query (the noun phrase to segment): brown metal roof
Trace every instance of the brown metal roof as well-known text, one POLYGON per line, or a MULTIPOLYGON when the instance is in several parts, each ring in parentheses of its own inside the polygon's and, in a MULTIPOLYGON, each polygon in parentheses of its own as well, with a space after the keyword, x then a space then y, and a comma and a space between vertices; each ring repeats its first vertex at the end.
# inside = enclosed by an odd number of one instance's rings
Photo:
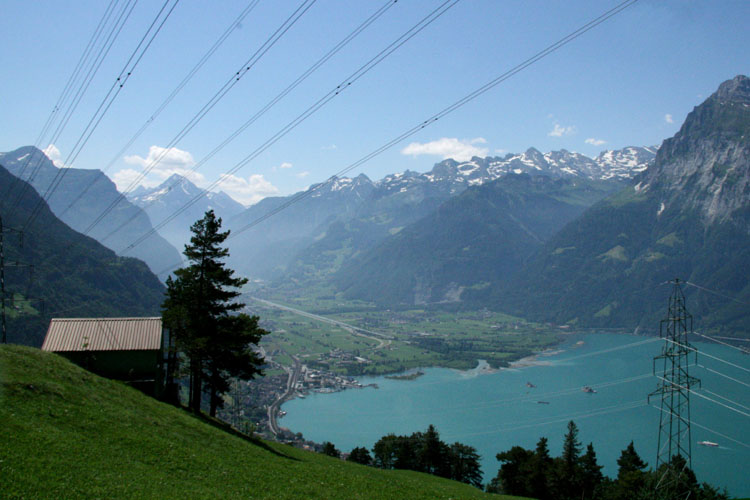
POLYGON ((62 318, 52 319, 41 350, 57 352, 82 351, 157 350, 161 348, 162 330, 162 321, 160 317, 150 317, 146 318, 62 318))

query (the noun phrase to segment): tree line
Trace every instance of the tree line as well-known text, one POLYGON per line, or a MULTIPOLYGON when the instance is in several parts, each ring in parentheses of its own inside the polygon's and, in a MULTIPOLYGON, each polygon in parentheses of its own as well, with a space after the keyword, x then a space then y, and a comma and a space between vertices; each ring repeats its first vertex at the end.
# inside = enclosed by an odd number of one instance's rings
POLYGON ((669 464, 663 464, 655 470, 647 470, 648 465, 637 453, 632 442, 623 450, 617 461, 618 471, 616 478, 605 477, 601 472, 602 466, 598 465, 593 444, 589 443, 583 453, 576 423, 569 421, 561 455, 553 458, 550 454, 546 437, 541 437, 533 451, 517 446, 497 454, 497 460, 502 462, 497 475, 487 486, 486 491, 535 498, 541 500, 581 500, 590 499, 613 500, 647 500, 681 498, 688 498, 692 500, 727 500, 728 495, 705 483, 699 484, 695 475, 682 456, 674 456, 669 464))
MULTIPOLYGON (((409 435, 398 436, 394 434, 389 434, 376 441, 371 454, 365 447, 355 447, 346 459, 349 461, 384 469, 404 469, 422 472, 470 484, 478 488, 482 488, 482 471, 479 463, 480 457, 473 447, 457 442, 449 445, 440 439, 439 434, 433 425, 429 425, 425 432, 416 432, 409 435)), ((340 457, 340 453, 330 441, 323 444, 322 452, 330 456, 340 457)))
MULTIPOLYGON (((569 421, 560 457, 551 457, 546 436, 540 438, 534 451, 517 446, 497 454, 496 458, 501 464, 496 476, 483 487, 480 457, 475 448, 458 442, 448 445, 440 439, 438 431, 431 424, 426 431, 400 436, 392 433, 382 437, 376 442, 371 451, 364 447, 356 447, 346 456, 347 461, 384 469, 404 469, 427 473, 470 484, 487 492, 533 498, 540 500, 663 500, 675 498, 688 498, 692 500, 727 500, 729 495, 705 483, 700 483, 682 456, 674 456, 669 464, 663 464, 655 470, 647 469, 648 465, 637 453, 632 440, 617 459, 618 471, 616 478, 604 477, 592 443, 583 448, 578 438, 578 426, 569 421)), ((326 455, 341 458, 341 453, 331 442, 325 442, 319 450, 326 455)))

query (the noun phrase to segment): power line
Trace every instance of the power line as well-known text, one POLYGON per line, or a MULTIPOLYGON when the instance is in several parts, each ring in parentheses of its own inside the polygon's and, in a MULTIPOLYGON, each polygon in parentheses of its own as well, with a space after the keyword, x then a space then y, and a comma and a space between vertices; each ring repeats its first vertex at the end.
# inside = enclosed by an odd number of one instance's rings
POLYGON ((304 0, 301 4, 263 44, 226 82, 192 118, 168 144, 159 156, 150 162, 146 167, 100 214, 82 233, 86 235, 97 225, 125 198, 125 193, 133 189, 169 152, 181 139, 195 127, 216 104, 221 100, 260 59, 307 11, 317 0, 304 0))
POLYGON ((567 415, 549 420, 522 424, 510 427, 499 427, 486 431, 456 434, 455 437, 464 437, 496 434, 530 428, 539 427, 556 423, 567 422, 571 420, 578 420, 583 419, 630 410, 642 407, 649 406, 645 402, 640 400, 606 407, 596 410, 567 415))
MULTIPOLYGON (((233 167, 225 174, 215 181, 157 225, 123 250, 123 252, 133 248, 139 244, 152 234, 193 205, 212 189, 220 184, 229 176, 246 165, 311 116, 375 67, 392 53, 444 14, 460 0, 447 0, 375 56, 314 103, 280 130, 233 167)), ((162 272, 168 271, 179 265, 178 263, 162 272)))
MULTIPOLYGON (((113 83, 105 97, 102 101, 64 162, 69 168, 71 166, 89 139, 124 86, 178 4, 180 0, 165 0, 164 4, 129 57, 120 74, 113 83), (174 1, 171 7, 167 10, 170 1, 174 1), (166 13, 159 23, 159 19, 166 10, 166 13)), ((24 227, 28 227, 33 221, 41 208, 43 200, 48 200, 57 188, 69 169, 63 168, 58 170, 57 174, 31 214, 24 227)))
POLYGON ((707 292, 727 299, 744 305, 750 306, 750 303, 742 301, 720 292, 713 290, 707 288, 685 280, 685 284, 692 286, 699 289, 707 292))
POLYGON ((704 338, 720 344, 742 352, 744 354, 750 354, 749 350, 739 347, 735 346, 717 339, 717 338, 701 334, 697 332, 693 332, 694 334, 704 338))
MULTIPOLYGON (((56 113, 60 108, 65 100, 68 92, 72 87, 73 83, 83 66, 99 35, 118 0, 111 0, 89 41, 76 66, 69 78, 56 102, 34 144, 38 148, 54 118, 56 113)), ((31 161, 31 155, 29 155, 20 170, 18 175, 10 185, 6 193, 2 198, 2 205, 4 206, 10 194, 21 179, 31 161)))
MULTIPOLYGON (((73 75, 77 76, 68 80, 72 84, 63 90, 62 94, 37 140, 37 146, 41 146, 43 137, 54 122, 53 118, 58 114, 59 110, 65 106, 65 102, 70 96, 71 100, 60 118, 56 128, 50 139, 50 144, 57 142, 63 130, 69 121, 82 99, 125 24, 131 15, 137 0, 127 0, 116 19, 103 43, 90 63, 87 73, 81 82, 77 84, 77 91, 72 95, 73 83, 80 72, 75 69, 73 75)), ((87 52, 85 51, 79 63, 88 59, 104 30, 97 30, 92 37, 93 43, 86 47, 92 49, 87 52)), ((39 157, 27 180, 30 185, 41 168, 43 161, 43 157, 39 157)), ((11 205, 11 209, 15 209, 23 197, 28 186, 23 185, 16 199, 11 205)), ((100 22, 100 26, 106 25, 109 21, 109 17, 113 11, 108 11, 100 22)), ((20 179, 32 158, 31 155, 22 168, 18 177, 20 179)))
MULTIPOLYGON (((744 371, 750 373, 750 369, 745 368, 736 364, 706 353, 701 351, 701 355, 719 361, 728 365, 744 371)), ((687 349, 693 351, 697 353, 697 349, 693 348, 692 346, 688 346, 687 349)), ((674 342, 669 339, 664 339, 668 342, 674 342)))
MULTIPOLYGON (((396 0, 388 0, 387 2, 316 62, 312 65, 295 80, 249 119, 209 153, 201 159, 190 169, 189 173, 194 172, 240 135, 245 130, 305 80, 320 67, 380 17, 398 1, 396 0)), ((102 241, 106 240, 134 220, 136 213, 105 236, 102 241)), ((176 178, 166 189, 170 190, 179 182, 176 178)), ((146 209, 157 200, 153 199, 141 208, 146 209)))
POLYGON ((639 0, 626 0, 598 17, 582 26, 556 42, 527 59, 451 105, 415 126, 331 176, 324 182, 306 191, 295 196, 286 203, 233 232, 230 238, 239 234, 255 226, 291 205, 310 195, 315 191, 332 182, 339 177, 360 166, 409 137, 456 110, 543 58, 550 54, 632 5, 639 0))
MULTIPOLYGON (((229 238, 234 237, 264 221, 314 193, 315 191, 332 182, 339 177, 360 166, 441 118, 449 114, 475 99, 526 68, 571 42, 590 30, 634 4, 639 0, 626 0, 585 24, 569 34, 472 92, 441 111, 408 130, 331 176, 325 181, 312 187, 306 191, 298 193, 281 205, 254 220, 231 233, 229 238)), ((158 274, 163 274, 179 266, 182 263, 177 263, 165 269, 158 274)), ((252 155, 235 167, 235 171, 244 165, 247 160, 252 159, 252 155)), ((195 199, 188 204, 195 203, 195 199)))
MULTIPOLYGON (((707 431, 722 437, 735 443, 750 449, 750 445, 743 442, 730 437, 717 431, 693 421, 692 420, 692 424, 707 431)), ((653 408, 662 412, 669 414, 667 411, 653 405, 647 405, 653 408)))
MULTIPOLYGON (((133 144, 157 118, 202 67, 219 48, 223 43, 236 28, 249 14, 259 2, 261 0, 251 0, 249 4, 243 10, 230 24, 224 32, 188 73, 178 85, 170 94, 150 116, 139 129, 130 139, 112 158, 101 171, 105 174, 112 166, 133 144)), ((91 183, 87 184, 83 190, 63 211, 58 217, 61 217, 86 194, 85 193, 101 178, 95 178, 91 183)))
MULTIPOLYGON (((658 378, 668 385, 685 391, 702 398, 736 412, 746 417, 750 417, 750 413, 747 413, 725 404, 715 400, 696 391, 687 386, 681 385, 672 381, 670 381, 662 377, 656 377, 658 378)), ((742 405, 726 398, 722 398, 728 400, 737 405, 742 406, 742 405)))
POLYGON ((699 364, 697 366, 706 370, 713 373, 730 380, 738 383, 745 386, 750 387, 750 384, 748 384, 744 382, 729 376, 717 371, 699 364))
POLYGON ((749 407, 724 396, 721 395, 711 391, 705 388, 702 388, 702 390, 714 396, 729 402, 746 410, 750 411, 750 407, 749 407))

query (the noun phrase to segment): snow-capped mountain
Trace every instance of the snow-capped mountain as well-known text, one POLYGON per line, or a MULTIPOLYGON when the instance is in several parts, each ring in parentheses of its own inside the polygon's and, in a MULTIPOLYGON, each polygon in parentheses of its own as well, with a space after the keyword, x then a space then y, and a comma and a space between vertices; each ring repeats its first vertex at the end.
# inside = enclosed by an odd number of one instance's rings
POLYGON ((310 187, 308 191, 285 197, 267 198, 233 218, 229 226, 235 234, 234 244, 242 256, 235 264, 240 272, 254 276, 268 277, 294 269, 321 271, 335 252, 344 252, 343 257, 330 261, 337 266, 348 256, 367 249, 436 210, 444 202, 470 188, 497 180, 509 174, 519 174, 618 185, 645 169, 654 157, 654 148, 632 148, 619 151, 605 152, 596 159, 563 150, 544 154, 533 148, 521 154, 509 154, 503 157, 474 158, 463 162, 448 159, 436 164, 428 173, 409 171, 388 175, 375 183, 363 174, 355 178, 339 177, 310 187), (270 213, 275 214, 270 219, 265 216, 270 213))
MULTIPOLYGON (((203 191, 186 178, 178 174, 174 174, 156 188, 145 188, 141 186, 127 195, 128 199, 134 204, 142 208, 148 215, 154 225, 159 224, 199 195, 203 191)), ((204 215, 206 211, 213 209, 217 216, 228 219, 243 211, 245 207, 222 191, 218 193, 208 193, 199 199, 195 203, 164 226, 159 229, 159 233, 173 245, 180 248, 189 241, 190 233, 190 226, 204 215)))
POLYGON ((508 154, 503 157, 473 157, 470 161, 460 162, 450 159, 445 160, 435 165, 431 171, 423 174, 408 171, 387 176, 377 184, 388 191, 402 191, 415 182, 448 182, 452 184, 467 186, 479 185, 499 178, 509 173, 528 173, 534 175, 548 175, 556 177, 577 177, 593 180, 628 180, 646 169, 656 156, 657 147, 628 147, 623 149, 605 151, 595 158, 590 158, 582 154, 564 150, 542 153, 533 147, 520 154, 508 154))

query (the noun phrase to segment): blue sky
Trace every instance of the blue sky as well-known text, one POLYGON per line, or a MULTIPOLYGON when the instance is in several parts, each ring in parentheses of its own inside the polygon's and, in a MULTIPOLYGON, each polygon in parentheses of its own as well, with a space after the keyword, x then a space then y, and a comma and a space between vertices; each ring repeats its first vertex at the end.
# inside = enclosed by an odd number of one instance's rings
MULTIPOLYGON (((445 157, 500 155, 533 147, 545 151, 565 148, 595 157, 601 150, 636 145, 655 145, 676 132, 688 112, 727 79, 750 72, 750 1, 657 1, 641 0, 591 31, 348 174, 364 173, 374 180, 408 169, 424 172, 445 157)), ((266 196, 293 193, 336 173, 619 3, 611 1, 462 0, 284 137, 234 173, 218 187, 246 204, 266 196)), ((117 154, 251 1, 181 0, 72 165, 79 168, 103 168, 114 160, 106 172, 123 190, 144 169, 303 1, 261 0, 204 66, 124 154, 117 154)), ((36 1, 4 0, 0 19, 2 119, 0 123, 0 152, 34 144, 108 4, 102 0, 36 1)), ((385 0, 318 0, 141 182, 152 187, 174 172, 185 173, 376 10, 385 0)), ((198 185, 207 186, 231 170, 269 138, 434 9, 441 1, 400 0, 373 24, 191 176, 198 185)), ((39 145, 61 163, 69 157, 86 126, 163 2, 140 0, 69 121, 59 134, 46 134, 39 145)))

